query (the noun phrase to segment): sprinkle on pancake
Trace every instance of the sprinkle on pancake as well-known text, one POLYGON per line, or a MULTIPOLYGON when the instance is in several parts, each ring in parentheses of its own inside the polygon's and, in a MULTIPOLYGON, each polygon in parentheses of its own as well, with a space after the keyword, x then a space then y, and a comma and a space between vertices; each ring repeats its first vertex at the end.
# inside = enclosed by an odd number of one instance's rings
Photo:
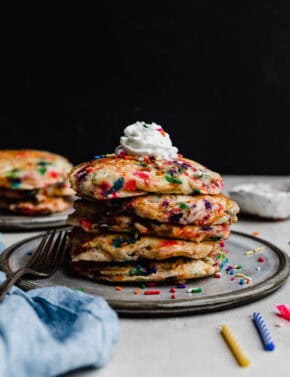
POLYGON ((139 259, 149 259, 160 260, 175 257, 186 257, 192 259, 196 259, 203 258, 213 253, 223 252, 219 242, 203 242, 197 243, 180 240, 176 240, 163 238, 144 236, 139 237, 138 235, 121 233, 110 234, 108 233, 97 235, 87 233, 79 229, 75 229, 71 234, 72 248, 72 261, 78 261, 83 260, 97 262, 122 262, 135 261, 139 259))
POLYGON ((195 260, 178 259, 173 261, 151 262, 153 263, 143 262, 139 262, 135 264, 110 264, 104 265, 96 263, 86 262, 76 262, 71 264, 73 270, 80 275, 94 280, 110 282, 157 282, 169 280, 184 280, 202 278, 213 275, 217 269, 214 265, 216 260, 208 257, 203 259, 195 260))
POLYGON ((86 218, 93 222, 97 222, 105 224, 116 223, 113 218, 121 216, 137 216, 137 217, 174 225, 196 225, 200 226, 224 224, 230 222, 236 222, 236 215, 239 209, 235 202, 221 194, 213 196, 205 195, 190 196, 188 195, 162 195, 152 194, 128 199, 101 201, 94 201, 80 200, 73 203, 76 210, 75 216, 82 218, 86 218))
MULTIPOLYGON (((13 204, 9 204, 8 208, 5 208, 15 213, 32 216, 37 216, 48 215, 54 213, 63 212, 71 207, 71 199, 59 197, 49 198, 48 197, 38 202, 29 201, 25 202, 18 202, 13 204)), ((1 207, 4 208, 6 207, 1 207)))
POLYGON ((84 231, 97 234, 107 232, 117 232, 133 233, 137 232, 142 235, 151 235, 159 237, 164 237, 176 239, 181 239, 194 242, 224 240, 229 238, 230 234, 230 223, 226 223, 218 225, 207 225, 203 226, 187 225, 177 225, 161 223, 140 218, 133 216, 117 215, 95 217, 89 218, 84 214, 83 216, 79 215, 77 211, 68 216, 67 223, 75 227, 81 227, 84 231))
POLYGON ((71 169, 71 165, 68 160, 61 156, 49 152, 33 150, 2 150, 0 153, 0 187, 4 188, 22 190, 31 190, 43 188, 52 185, 66 181, 67 172, 71 169))
POLYGON ((222 194, 217 195, 200 195, 196 196, 182 195, 148 195, 132 199, 129 205, 132 211, 138 216, 163 223, 178 224, 185 225, 190 224, 201 225, 219 224, 229 221, 228 217, 235 216, 239 210, 237 204, 222 194))
POLYGON ((2 150, 0 153, 0 208, 3 210, 25 215, 47 215, 52 213, 64 211, 71 207, 71 198, 74 193, 68 182, 68 172, 71 168, 71 164, 63 157, 49 152, 33 150, 2 150))
POLYGON ((127 155, 124 157, 109 157, 99 158, 95 160, 78 165, 70 172, 70 178, 73 188, 79 195, 95 199, 111 199, 128 197, 141 195, 146 193, 175 194, 186 194, 190 195, 203 194, 219 194, 224 185, 221 176, 196 162, 179 156, 176 160, 156 160, 152 158, 137 157, 127 155))

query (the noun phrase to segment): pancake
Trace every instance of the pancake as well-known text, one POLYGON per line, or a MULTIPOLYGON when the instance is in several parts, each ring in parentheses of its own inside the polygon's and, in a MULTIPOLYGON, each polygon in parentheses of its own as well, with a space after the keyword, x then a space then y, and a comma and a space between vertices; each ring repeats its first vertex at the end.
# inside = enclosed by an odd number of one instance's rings
POLYGON ((0 208, 8 210, 12 212, 24 215, 36 216, 41 215, 48 215, 54 213, 62 212, 70 208, 71 208, 71 199, 59 197, 49 198, 48 197, 38 202, 30 201, 22 201, 18 202, 10 203, 5 207, 3 200, 0 200, 0 208))
POLYGON ((134 216, 159 222, 176 225, 195 225, 199 226, 216 225, 227 223, 232 223, 237 221, 236 215, 239 210, 237 204, 221 194, 213 196, 205 195, 190 196, 178 195, 156 195, 152 194, 128 199, 101 201, 97 201, 79 200, 74 203, 74 207, 76 210, 76 217, 89 219, 92 223, 115 224, 114 218, 120 216, 134 216))
POLYGON ((230 224, 226 224, 209 226, 195 226, 189 225, 181 226, 177 225, 165 224, 149 221, 134 221, 134 227, 139 234, 146 235, 154 235, 160 237, 164 237, 189 241, 193 242, 214 241, 227 240, 230 236, 230 224))
POLYGON ((42 189, 26 190, 21 190, 6 188, 0 188, 0 198, 3 199, 21 200, 22 201, 27 200, 31 200, 40 199, 44 197, 56 197, 73 196, 74 192, 66 182, 56 183, 58 184, 48 186, 42 189))
POLYGON ((148 195, 132 199, 129 204, 129 206, 134 213, 138 216, 163 223, 178 224, 185 225, 189 224, 202 225, 220 224, 229 221, 229 216, 234 221, 239 210, 239 208, 237 204, 222 194, 213 196, 205 195, 192 196, 184 195, 164 195, 160 196, 156 195, 148 195))
POLYGON ((26 215, 46 215, 67 210, 71 207, 73 190, 65 183, 59 183, 43 189, 27 190, 0 189, 0 209, 10 212, 26 215))
POLYGON ((132 233, 137 232, 142 235, 151 235, 159 237, 164 237, 177 239, 181 239, 194 242, 224 240, 230 238, 230 223, 209 226, 181 225, 176 225, 161 223, 140 218, 133 216, 127 216, 123 215, 115 216, 101 216, 97 218, 89 218, 82 215, 76 211, 69 215, 68 218, 67 223, 75 227, 81 227, 84 231, 97 234, 107 232, 119 232, 132 233))
POLYGON ((178 194, 186 194, 193 195, 201 193, 204 194, 219 194, 224 185, 221 176, 196 162, 184 158, 180 156, 176 159, 171 161, 167 160, 157 160, 147 157, 142 157, 128 156, 124 157, 110 156, 83 163, 73 168, 69 176, 73 189, 81 196, 96 199, 106 199, 130 197, 141 195, 145 193, 178 194))
POLYGON ((0 199, 7 200, 17 201, 18 200, 34 200, 39 191, 38 189, 32 190, 19 190, 7 188, 0 188, 0 199))
POLYGON ((154 281, 159 282, 171 280, 177 281, 207 277, 212 275, 219 270, 215 263, 215 259, 211 258, 205 258, 198 260, 189 260, 179 259, 172 261, 154 262, 150 263, 140 262, 133 264, 118 264, 120 265, 113 264, 103 265, 98 263, 84 262, 75 262, 71 264, 73 270, 80 275, 94 280, 110 282, 150 282, 154 281))
POLYGON ((0 187, 3 188, 17 190, 31 190, 38 189, 66 181, 68 171, 70 170, 72 166, 67 159, 59 155, 43 151, 31 150, 2 150, 0 153, 0 187))
POLYGON ((72 246, 71 251, 72 261, 113 262, 121 262, 136 261, 140 259, 148 259, 161 260, 176 257, 184 257, 194 259, 199 259, 214 254, 221 253, 223 249, 218 242, 205 242, 197 243, 180 240, 171 240, 163 238, 144 236, 139 237, 135 235, 122 233, 114 233, 116 234, 105 233, 98 235, 90 234, 85 232, 80 229, 75 229, 70 236, 72 246))
POLYGON ((52 185, 48 186, 40 190, 39 191, 39 195, 43 195, 49 197, 64 197, 73 196, 76 194, 75 193, 68 182, 61 182, 63 183, 59 183, 52 185))
POLYGON ((134 226, 135 220, 134 216, 121 215, 103 216, 97 217, 90 219, 88 217, 80 216, 76 211, 68 216, 67 224, 76 227, 81 227, 85 232, 97 234, 104 232, 117 232, 134 233, 136 230, 134 226))

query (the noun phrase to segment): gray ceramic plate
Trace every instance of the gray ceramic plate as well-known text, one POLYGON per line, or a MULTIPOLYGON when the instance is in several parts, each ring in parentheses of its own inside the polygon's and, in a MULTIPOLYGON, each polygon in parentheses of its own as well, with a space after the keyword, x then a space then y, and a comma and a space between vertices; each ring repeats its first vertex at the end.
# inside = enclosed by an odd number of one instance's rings
POLYGON ((12 231, 16 230, 19 231, 32 230, 45 229, 49 229, 57 227, 64 226, 66 223, 67 216, 72 212, 72 209, 66 211, 46 216, 25 216, 9 214, 0 214, 0 230, 7 231, 12 231))
MULTIPOLYGON (((176 288, 176 299, 171 298, 170 288, 176 287, 173 283, 147 289, 160 289, 160 295, 146 296, 141 288, 141 295, 133 294, 138 285, 124 285, 121 292, 116 291, 113 285, 99 283, 67 275, 63 270, 59 270, 56 274, 48 279, 34 280, 23 280, 18 284, 25 289, 62 285, 75 289, 83 288, 88 293, 103 296, 121 315, 132 316, 167 316, 207 312, 219 310, 241 305, 260 299, 278 289, 286 280, 289 274, 289 260, 286 254, 275 246, 266 241, 241 233, 233 232, 232 237, 226 243, 226 247, 229 251, 230 265, 242 265, 241 269, 236 271, 252 277, 252 284, 240 285, 239 280, 231 281, 232 275, 227 274, 223 268, 222 278, 218 279, 212 277, 204 279, 188 281, 185 289, 176 288), (261 246, 265 247, 263 253, 247 257, 244 252, 261 246), (202 287, 202 293, 187 293, 187 289, 193 287, 202 287), (265 263, 260 263, 256 260, 262 255, 265 259, 265 263), (260 266, 260 270, 255 269, 260 266)), ((0 258, 0 267, 8 273, 17 269, 27 260, 40 241, 40 237, 38 236, 18 243, 8 248, 0 258)))

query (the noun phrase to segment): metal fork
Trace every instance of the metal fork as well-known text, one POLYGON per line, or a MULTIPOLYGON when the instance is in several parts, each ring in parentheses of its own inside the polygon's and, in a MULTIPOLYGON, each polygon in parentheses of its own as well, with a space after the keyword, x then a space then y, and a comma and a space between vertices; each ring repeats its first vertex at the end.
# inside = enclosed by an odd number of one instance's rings
POLYGON ((39 245, 25 266, 22 267, 10 275, 0 286, 0 301, 2 301, 11 287, 25 275, 29 275, 41 278, 50 277, 64 261, 67 230, 62 230, 57 233, 55 229, 46 233, 43 237, 39 245))

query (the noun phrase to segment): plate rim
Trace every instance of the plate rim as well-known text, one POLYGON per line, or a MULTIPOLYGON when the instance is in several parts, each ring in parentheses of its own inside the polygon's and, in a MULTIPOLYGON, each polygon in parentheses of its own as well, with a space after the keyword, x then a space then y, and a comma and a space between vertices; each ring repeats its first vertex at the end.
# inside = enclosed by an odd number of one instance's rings
POLYGON ((0 231, 7 231, 11 232, 15 230, 16 231, 25 231, 42 230, 54 228, 66 225, 66 220, 68 216, 71 212, 73 208, 70 208, 64 211, 53 213, 48 215, 38 216, 27 216, 19 214, 7 214, 0 213, 0 231), (14 221, 10 222, 9 221, 10 216, 14 221))
MULTIPOLYGON (((280 288, 286 281, 289 276, 290 270, 290 259, 288 255, 276 245, 262 238, 258 237, 242 232, 233 230, 232 234, 261 242, 272 250, 277 256, 279 260, 279 269, 275 272, 265 281, 260 282, 253 286, 247 286, 242 290, 203 297, 195 298, 194 305, 188 305, 188 300, 185 298, 179 298, 173 301, 169 299, 165 299, 160 302, 152 300, 144 301, 141 306, 139 300, 120 300, 105 298, 109 305, 111 305, 120 315, 130 317, 166 317, 180 315, 187 315, 198 314, 232 308, 256 301, 272 293, 280 288)), ((40 238, 42 233, 32 237, 28 237, 11 245, 0 254, 0 269, 9 275, 12 271, 9 264, 10 257, 13 252, 24 244, 40 238)), ((35 284, 30 280, 21 279, 16 285, 26 290, 40 288, 39 285, 35 284)))

